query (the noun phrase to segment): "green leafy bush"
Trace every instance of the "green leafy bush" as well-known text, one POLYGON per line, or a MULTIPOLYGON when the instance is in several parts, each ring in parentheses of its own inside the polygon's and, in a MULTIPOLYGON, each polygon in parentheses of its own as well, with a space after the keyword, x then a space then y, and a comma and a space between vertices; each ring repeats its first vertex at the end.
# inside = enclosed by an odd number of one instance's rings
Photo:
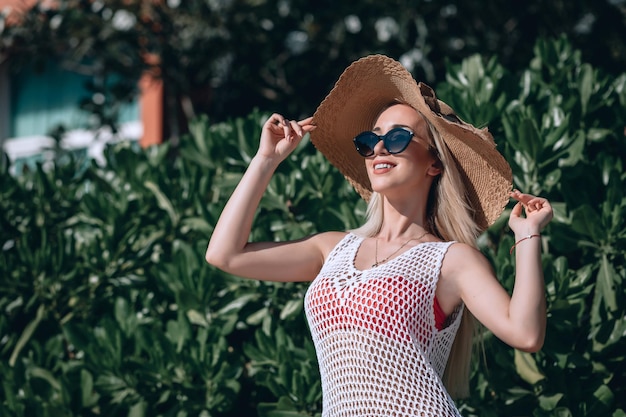
MULTIPOLYGON (((196 119, 179 147, 167 145, 141 150, 123 142, 106 149, 106 166, 74 158, 11 176, 6 162, 0 175, 0 416, 228 416, 257 415, 271 417, 317 416, 321 411, 321 388, 315 355, 303 315, 302 300, 307 284, 284 284, 250 281, 230 276, 204 264, 204 250, 218 215, 255 152, 263 116, 256 112, 246 118, 213 125, 205 116, 196 119)), ((535 57, 524 74, 510 74, 494 59, 471 58, 449 67, 446 81, 437 86, 437 92, 467 120, 491 128, 500 149, 512 165, 516 188, 550 197, 556 215, 542 239, 549 311, 548 332, 544 349, 535 355, 514 351, 484 331, 484 358, 473 368, 471 397, 459 403, 465 416, 531 415, 536 416, 625 416, 625 262, 626 218, 625 176, 626 74, 612 79, 586 64, 564 39, 536 43, 535 57)), ((358 225, 366 207, 339 173, 305 140, 274 176, 259 208, 251 239, 290 239, 323 230, 341 230, 358 225)), ((478 242, 507 289, 513 289, 514 258, 507 253, 513 241, 504 215, 478 242)))

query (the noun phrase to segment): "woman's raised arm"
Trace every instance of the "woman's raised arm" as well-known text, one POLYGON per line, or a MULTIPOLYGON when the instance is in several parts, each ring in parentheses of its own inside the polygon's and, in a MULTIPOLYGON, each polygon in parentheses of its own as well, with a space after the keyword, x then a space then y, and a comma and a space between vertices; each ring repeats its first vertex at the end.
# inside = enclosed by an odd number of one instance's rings
POLYGON ((447 266, 454 276, 462 300, 478 320, 504 342, 517 349, 533 352, 539 350, 543 344, 546 328, 546 310, 545 287, 540 252, 540 232, 552 218, 552 208, 546 199, 514 191, 510 196, 519 201, 510 214, 509 224, 515 235, 516 244, 511 250, 516 255, 516 268, 514 289, 510 296, 497 280, 488 262, 480 252, 468 246, 456 245, 450 250, 450 261, 447 266))
POLYGON ((316 128, 311 123, 311 117, 300 121, 289 121, 279 114, 273 114, 263 125, 259 149, 225 207, 215 227, 206 252, 206 262, 232 274, 248 278, 278 281, 307 281, 313 279, 321 267, 325 253, 329 250, 327 246, 338 240, 336 234, 321 234, 291 242, 270 242, 248 243, 255 212, 270 180, 278 165, 297 147, 304 135, 316 128))

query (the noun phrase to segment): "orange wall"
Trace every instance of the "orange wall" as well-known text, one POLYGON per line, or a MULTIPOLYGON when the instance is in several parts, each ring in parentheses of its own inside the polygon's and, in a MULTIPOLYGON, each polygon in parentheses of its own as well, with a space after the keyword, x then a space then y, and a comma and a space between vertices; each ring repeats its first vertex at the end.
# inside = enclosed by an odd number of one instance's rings
POLYGON ((139 83, 140 91, 140 97, 139 102, 142 126, 143 126, 143 134, 140 143, 143 148, 163 142, 163 84, 161 80, 146 72, 142 77, 139 83))
MULTIPOLYGON (((10 8, 11 12, 7 17, 7 24, 13 24, 18 23, 19 15, 32 7, 39 2, 36 0, 0 0, 0 9, 10 8)), ((53 8, 57 5, 55 0, 42 0, 41 3, 43 7, 48 8, 53 8)))
POLYGON ((34 5, 38 1, 34 0, 0 0, 0 8, 5 8, 3 7, 9 6, 14 9, 18 11, 22 11, 26 10, 34 5))

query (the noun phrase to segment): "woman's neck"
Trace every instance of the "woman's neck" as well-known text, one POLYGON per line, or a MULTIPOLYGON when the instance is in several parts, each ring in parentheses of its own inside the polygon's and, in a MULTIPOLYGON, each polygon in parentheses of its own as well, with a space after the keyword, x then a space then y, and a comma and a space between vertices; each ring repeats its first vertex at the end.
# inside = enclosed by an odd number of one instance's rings
POLYGON ((408 238, 422 235, 427 230, 426 204, 418 199, 402 199, 402 201, 391 202, 385 197, 383 208, 383 221, 381 229, 377 237, 389 241, 401 238, 408 238))

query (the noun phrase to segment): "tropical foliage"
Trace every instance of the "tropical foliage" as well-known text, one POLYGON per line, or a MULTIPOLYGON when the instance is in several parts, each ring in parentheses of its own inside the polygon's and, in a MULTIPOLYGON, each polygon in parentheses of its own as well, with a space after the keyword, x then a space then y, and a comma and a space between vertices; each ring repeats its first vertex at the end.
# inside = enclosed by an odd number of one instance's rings
MULTIPOLYGON (((244 280, 213 269, 202 260, 207 240, 224 204, 255 151, 263 115, 257 112, 219 124, 203 116, 195 119, 179 148, 169 144, 142 150, 123 142, 107 148, 104 167, 67 153, 46 169, 41 165, 12 176, 5 160, 0 175, 0 417, 64 416, 243 416, 291 417, 320 415, 321 390, 316 360, 301 309, 306 284, 277 284, 244 280)), ((626 274, 624 258, 626 238, 626 176, 624 172, 626 108, 626 74, 613 78, 581 60, 580 53, 563 39, 536 42, 533 58, 523 73, 513 75, 496 60, 473 56, 447 68, 447 79, 435 88, 465 119, 491 128, 500 149, 512 165, 516 187, 551 198, 557 215, 542 237, 549 313, 547 338, 543 351, 529 355, 509 348, 484 331, 484 355, 473 368, 471 397, 459 403, 465 416, 531 415, 537 417, 626 416, 626 357, 626 274)), ((351 228, 359 223, 365 207, 338 172, 306 141, 279 167, 260 205, 252 239, 293 239, 316 231, 351 228)), ((504 216, 478 242, 507 289, 513 288, 514 258, 508 254, 513 240, 504 216)))

